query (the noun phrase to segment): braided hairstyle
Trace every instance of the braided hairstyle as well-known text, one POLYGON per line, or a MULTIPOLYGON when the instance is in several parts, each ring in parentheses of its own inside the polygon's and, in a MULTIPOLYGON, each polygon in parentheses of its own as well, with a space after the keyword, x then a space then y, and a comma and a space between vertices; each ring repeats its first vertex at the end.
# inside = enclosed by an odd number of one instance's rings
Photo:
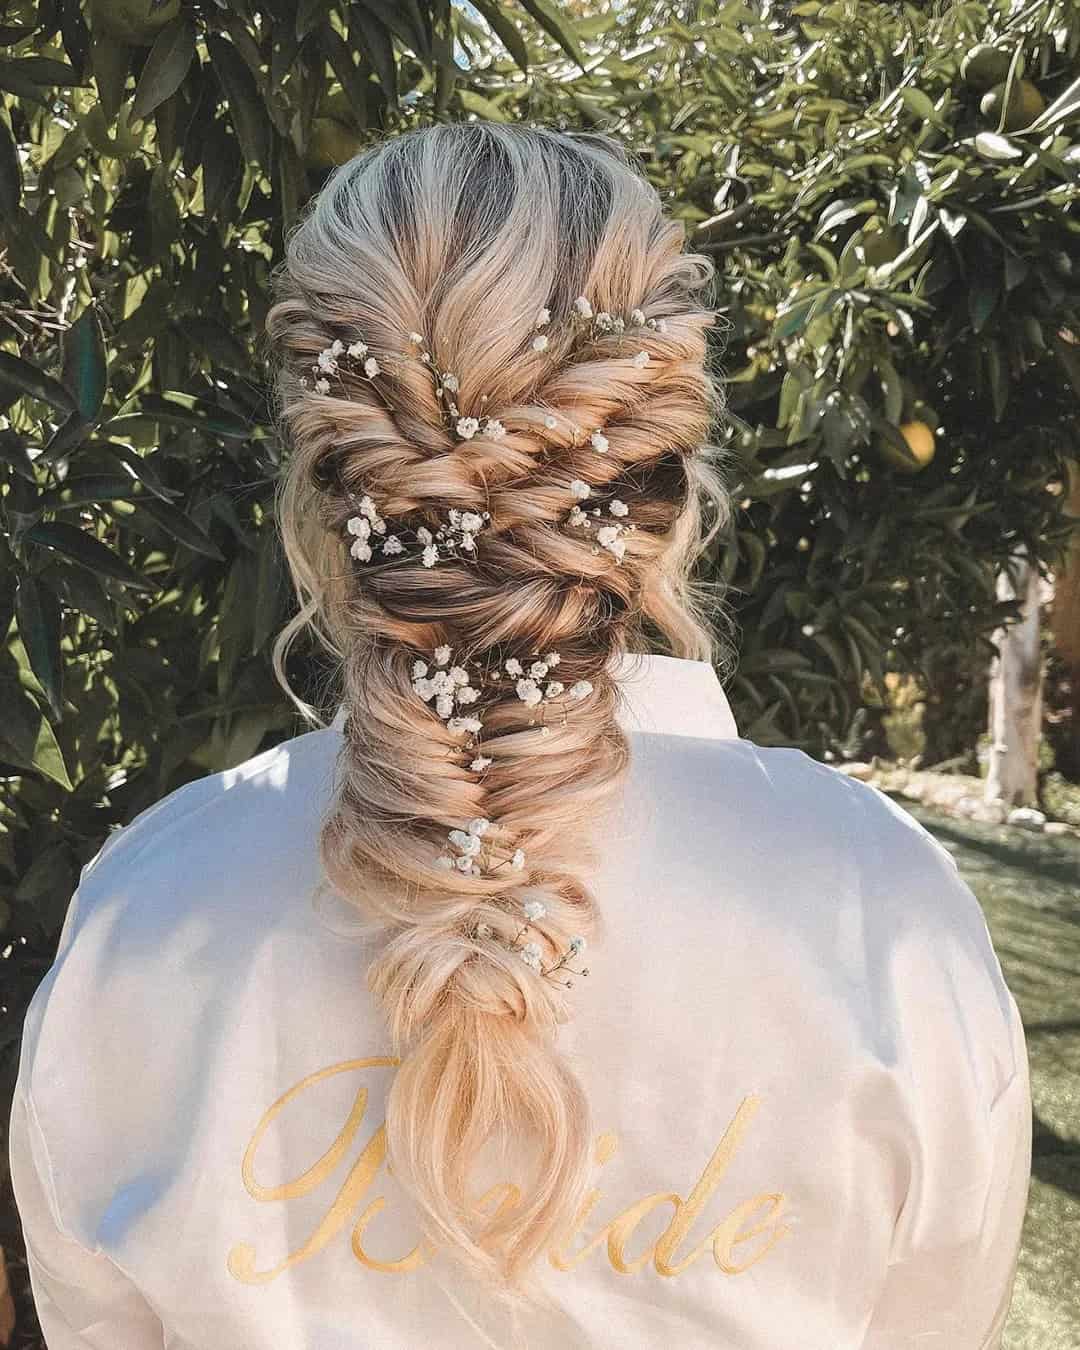
POLYGON ((371 917, 380 938, 368 975, 401 1061, 387 1100, 387 1151, 392 1172, 418 1203, 428 1237, 499 1289, 518 1294, 530 1265, 574 1220, 588 1184, 591 1121, 584 1089, 554 1044, 581 984, 565 959, 599 934, 599 915, 583 875, 598 856, 589 828, 612 798, 629 759, 612 659, 658 638, 675 656, 712 659, 718 639, 703 620, 705 591, 689 577, 711 514, 722 524, 727 500, 703 444, 720 402, 706 370, 709 261, 684 251, 683 232, 615 143, 601 136, 478 123, 430 126, 381 143, 337 169, 290 237, 267 327, 276 359, 278 413, 292 452, 278 489, 278 520, 301 608, 274 645, 279 680, 292 638, 309 623, 339 663, 346 717, 339 790, 319 840, 328 878, 371 917), (477 682, 482 744, 416 693, 417 672, 445 645, 457 664, 504 674, 477 682), (499 1135, 532 1145, 535 1173, 513 1204, 481 1216, 467 1184, 486 1141, 499 1135), (450 511, 489 513, 471 549, 448 550, 433 566, 413 547, 372 557, 350 551, 358 518, 419 540, 431 539, 450 511), (528 668, 550 650, 558 653, 557 688, 587 692, 540 707, 522 697, 504 663, 528 668), (447 835, 472 821, 490 862, 483 868, 445 856, 447 835), (597 502, 613 499, 627 519, 617 549, 598 546, 597 502), (331 357, 349 346, 368 364, 331 357), (322 381, 319 353, 332 354, 322 381))

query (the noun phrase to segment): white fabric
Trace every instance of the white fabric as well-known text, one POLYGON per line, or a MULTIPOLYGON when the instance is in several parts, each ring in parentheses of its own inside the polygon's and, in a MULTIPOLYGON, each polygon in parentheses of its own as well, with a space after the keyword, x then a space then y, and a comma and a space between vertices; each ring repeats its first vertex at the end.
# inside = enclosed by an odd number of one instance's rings
POLYGON ((380 1124, 392 1067, 354 1063, 390 1053, 364 979, 368 950, 348 904, 320 887, 316 827, 331 794, 343 719, 176 791, 112 837, 83 872, 54 963, 28 1010, 10 1148, 36 1297, 50 1350, 397 1350, 522 1345, 541 1350, 677 1347, 687 1350, 986 1350, 998 1346, 1015 1265, 1030 1167, 1030 1104, 1024 1036, 978 906, 947 852, 887 797, 792 749, 760 748, 738 737, 711 666, 656 656, 623 662, 633 765, 608 829, 594 885, 607 928, 573 994, 579 1013, 560 1035, 591 1096, 597 1143, 595 1203, 560 1261, 540 1268, 549 1306, 518 1323, 436 1257, 414 1270, 393 1269, 418 1243, 408 1201, 379 1160, 380 1124))

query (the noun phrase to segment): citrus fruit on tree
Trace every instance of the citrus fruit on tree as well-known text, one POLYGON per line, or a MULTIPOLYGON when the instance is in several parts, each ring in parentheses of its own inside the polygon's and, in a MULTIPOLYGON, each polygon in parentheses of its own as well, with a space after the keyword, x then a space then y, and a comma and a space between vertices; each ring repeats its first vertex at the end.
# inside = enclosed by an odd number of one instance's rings
MULTIPOLYGON (((1020 130, 1028 126, 1045 108, 1045 101, 1036 86, 1030 80, 1022 79, 1015 83, 1009 97, 1002 129, 1007 132, 1020 130)), ((1003 82, 986 93, 980 103, 980 110, 984 116, 996 123, 1000 119, 1007 85, 1003 82)))

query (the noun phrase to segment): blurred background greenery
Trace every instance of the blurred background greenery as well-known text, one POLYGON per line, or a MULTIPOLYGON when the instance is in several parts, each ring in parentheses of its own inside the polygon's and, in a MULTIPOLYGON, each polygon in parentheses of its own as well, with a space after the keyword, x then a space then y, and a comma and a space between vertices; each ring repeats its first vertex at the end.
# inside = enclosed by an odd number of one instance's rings
MULTIPOLYGON (((1008 559, 1022 553, 1073 596, 1070 622, 1080 629, 1074 518, 1080 512, 1076 410, 1080 384, 1080 129, 1080 7, 1072 0, 906 3, 659 0, 0 0, 0 758, 0 1105, 13 1084, 22 1011, 48 964, 80 868, 113 828, 188 779, 235 764, 299 729, 269 670, 269 642, 290 608, 271 512, 282 449, 270 424, 260 344, 270 279, 286 230, 329 171, 379 135, 438 119, 476 117, 605 130, 626 139, 695 246, 717 262, 718 370, 726 379, 731 416, 717 434, 728 449, 735 512, 704 564, 729 585, 740 660, 727 686, 743 736, 840 760, 893 755, 978 771, 992 634, 1018 607, 997 597, 994 581, 1008 559)), ((1045 634, 1049 720, 1040 753, 1043 786, 1080 824, 1080 639, 1045 634)), ((1014 1332, 1026 1349, 1080 1346, 1079 1324, 1044 1320, 1014 1332)), ((326 672, 309 646, 297 645, 290 674, 305 695, 327 707, 326 672)), ((1073 1260, 1080 1260, 1076 1115, 1063 1140, 1073 1260)), ((17 1223, 9 1203, 0 1214, 0 1243, 17 1257, 17 1223)), ((22 1319, 14 1344, 37 1345, 22 1319)))

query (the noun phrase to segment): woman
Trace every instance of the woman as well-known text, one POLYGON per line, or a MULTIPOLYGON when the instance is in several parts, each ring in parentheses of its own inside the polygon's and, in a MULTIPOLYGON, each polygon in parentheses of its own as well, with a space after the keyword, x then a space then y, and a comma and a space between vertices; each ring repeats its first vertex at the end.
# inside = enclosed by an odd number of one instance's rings
POLYGON ((112 837, 83 874, 54 966, 29 1009, 11 1148, 34 1285, 50 1349, 181 1347, 228 1350, 500 1346, 980 1350, 998 1343, 1008 1303, 1030 1169, 1030 1108, 1023 1032, 976 903, 946 852, 888 799, 793 750, 759 748, 735 735, 688 575, 721 494, 703 443, 717 404, 706 370, 708 270, 615 145, 596 137, 476 124, 432 127, 385 143, 337 170, 292 238, 269 330, 279 365, 279 411, 293 450, 278 510, 301 610, 277 644, 278 671, 295 630, 311 623, 340 661, 342 699, 333 723, 174 793, 112 837), (634 656, 657 641, 673 655, 634 656))

